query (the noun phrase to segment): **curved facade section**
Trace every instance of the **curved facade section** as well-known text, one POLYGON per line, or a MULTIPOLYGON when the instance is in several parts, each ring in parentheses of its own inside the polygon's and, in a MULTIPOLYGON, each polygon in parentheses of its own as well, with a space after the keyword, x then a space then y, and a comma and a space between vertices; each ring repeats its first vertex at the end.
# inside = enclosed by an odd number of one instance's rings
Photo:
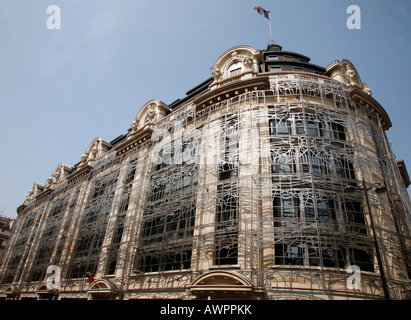
POLYGON ((13 235, 0 272, 1 294, 3 298, 72 299, 145 299, 149 298, 208 299, 404 299, 410 298, 410 201, 404 184, 405 164, 399 171, 385 132, 391 125, 388 115, 362 83, 355 69, 347 60, 336 61, 327 68, 312 65, 307 57, 272 46, 261 52, 245 45, 227 50, 212 68, 213 78, 190 90, 186 97, 168 106, 159 100, 150 100, 136 117, 127 133, 110 142, 98 138, 90 145, 80 163, 69 170, 65 165, 58 166, 47 186, 36 183, 23 205, 19 207, 13 235), (47 268, 51 265, 58 266, 61 276, 61 287, 51 290, 47 286, 47 268))

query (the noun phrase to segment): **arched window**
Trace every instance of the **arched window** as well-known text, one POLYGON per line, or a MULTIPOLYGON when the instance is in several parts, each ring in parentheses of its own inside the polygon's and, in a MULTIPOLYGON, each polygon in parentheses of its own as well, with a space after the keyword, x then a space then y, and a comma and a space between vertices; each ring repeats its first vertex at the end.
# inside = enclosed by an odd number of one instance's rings
POLYGON ((238 62, 233 64, 228 68, 228 77, 240 75, 242 73, 244 65, 242 62, 238 62))

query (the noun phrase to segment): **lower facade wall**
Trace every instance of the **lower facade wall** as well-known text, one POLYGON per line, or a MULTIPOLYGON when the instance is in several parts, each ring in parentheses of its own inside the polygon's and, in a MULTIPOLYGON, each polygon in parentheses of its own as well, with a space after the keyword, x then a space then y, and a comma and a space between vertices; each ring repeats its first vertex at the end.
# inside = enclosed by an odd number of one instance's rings
MULTIPOLYGON (((12 285, 4 286, 0 289, 0 299, 13 300, 24 300, 28 299, 43 300, 65 300, 69 299, 78 300, 122 300, 145 299, 161 300, 166 299, 189 300, 348 300, 385 299, 381 286, 380 279, 376 274, 366 273, 362 274, 359 283, 355 287, 355 281, 349 281, 350 274, 340 271, 321 272, 321 270, 272 269, 265 271, 263 275, 250 271, 220 269, 200 274, 192 272, 153 275, 149 276, 145 275, 132 276, 125 281, 118 278, 94 279, 92 283, 78 280, 72 281, 62 281, 60 290, 47 290, 46 282, 37 282, 20 289, 12 285), (353 284, 351 288, 349 282, 353 284)), ((397 299, 404 299, 400 289, 390 288, 397 299)))

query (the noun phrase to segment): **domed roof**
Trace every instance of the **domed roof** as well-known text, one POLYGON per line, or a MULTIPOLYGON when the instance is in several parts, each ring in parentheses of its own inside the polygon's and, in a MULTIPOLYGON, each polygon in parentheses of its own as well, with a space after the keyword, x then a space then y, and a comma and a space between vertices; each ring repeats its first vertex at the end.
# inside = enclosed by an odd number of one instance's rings
POLYGON ((309 64, 310 58, 304 55, 297 53, 289 51, 283 51, 281 46, 277 44, 269 44, 266 50, 261 51, 263 59, 262 72, 287 71, 299 71, 310 72, 318 74, 325 75, 326 69, 320 66, 310 63, 309 64))

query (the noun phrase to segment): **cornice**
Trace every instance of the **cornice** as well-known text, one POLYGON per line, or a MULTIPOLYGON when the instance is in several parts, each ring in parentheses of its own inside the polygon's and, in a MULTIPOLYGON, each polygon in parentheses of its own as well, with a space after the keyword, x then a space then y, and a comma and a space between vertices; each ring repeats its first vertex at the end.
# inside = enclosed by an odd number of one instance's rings
POLYGON ((92 168, 93 167, 89 165, 85 165, 80 167, 67 177, 68 184, 72 183, 76 181, 90 172, 92 168))
POLYGON ((406 189, 409 185, 411 184, 409 175, 405 164, 404 160, 397 160, 396 163, 402 179, 406 189))
POLYGON ((117 156, 125 153, 141 144, 151 138, 151 137, 153 130, 151 126, 147 127, 142 128, 134 133, 130 133, 128 137, 117 145, 114 146, 114 150, 117 152, 117 156))
POLYGON ((376 112, 377 112, 380 117, 382 127, 384 130, 388 130, 392 125, 391 121, 387 113, 383 107, 371 96, 367 94, 362 90, 358 87, 354 86, 349 92, 350 95, 353 100, 361 105, 362 105, 376 112))
POLYGON ((192 103, 198 106, 206 106, 242 93, 255 90, 264 90, 269 89, 269 81, 268 77, 255 77, 241 81, 240 77, 234 77, 232 78, 228 78, 225 80, 231 80, 217 88, 212 90, 210 90, 192 100, 191 104, 192 103))

